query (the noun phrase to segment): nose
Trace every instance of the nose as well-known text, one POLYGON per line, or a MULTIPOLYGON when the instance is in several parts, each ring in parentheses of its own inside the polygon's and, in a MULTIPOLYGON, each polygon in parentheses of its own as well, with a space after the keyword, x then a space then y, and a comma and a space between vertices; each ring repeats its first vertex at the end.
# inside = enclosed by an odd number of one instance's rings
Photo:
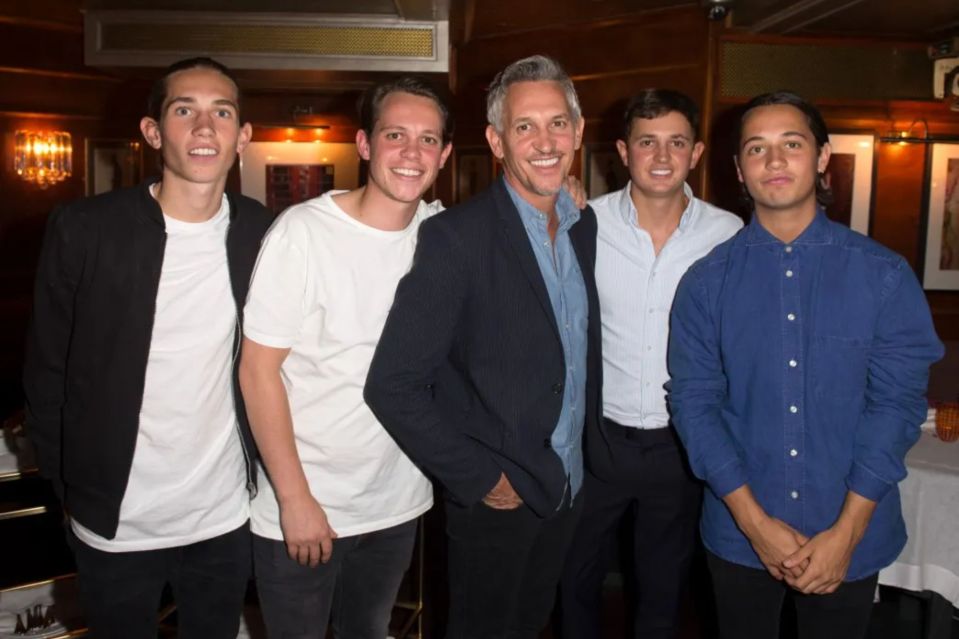
POLYGON ((417 158, 421 155, 420 141, 414 138, 410 138, 403 146, 401 150, 401 156, 409 158, 417 158))
POLYGON ((654 155, 656 160, 661 161, 668 161, 669 157, 669 150, 667 144, 656 144, 654 151, 654 155))
POLYGON ((533 141, 534 147, 538 152, 551 152, 555 150, 556 140, 550 127, 541 127, 538 130, 533 141))
POLYGON ((210 134, 213 130, 213 119, 211 114, 205 111, 200 111, 197 115, 194 124, 194 132, 197 134, 210 134))
POLYGON ((775 146, 772 146, 766 156, 766 164, 770 167, 782 167, 785 163, 785 156, 782 150, 775 146))

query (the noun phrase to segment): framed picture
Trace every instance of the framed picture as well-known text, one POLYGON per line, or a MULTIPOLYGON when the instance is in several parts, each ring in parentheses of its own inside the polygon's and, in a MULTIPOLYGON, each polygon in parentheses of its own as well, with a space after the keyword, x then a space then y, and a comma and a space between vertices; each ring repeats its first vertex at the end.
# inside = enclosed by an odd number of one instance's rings
POLYGON ((831 156, 823 179, 833 194, 833 202, 825 209, 829 218, 865 235, 869 235, 873 176, 875 139, 872 134, 831 134, 829 138, 831 149, 831 156))
POLYGON ((926 205, 923 284, 925 289, 959 290, 959 144, 931 144, 927 161, 927 179, 925 199, 926 205))
POLYGON ((584 144, 583 159, 583 182, 587 197, 591 199, 622 188, 629 182, 628 170, 623 163, 614 143, 584 144))
POLYGON ((463 202, 490 185, 496 175, 495 162, 491 152, 488 147, 467 147, 456 150, 456 202, 463 202))
POLYGON ((293 205, 317 197, 334 188, 335 165, 329 164, 266 164, 266 207, 276 215, 293 205))
POLYGON ((85 143, 86 195, 94 195, 136 185, 143 179, 143 153, 142 144, 139 140, 87 139, 85 143))

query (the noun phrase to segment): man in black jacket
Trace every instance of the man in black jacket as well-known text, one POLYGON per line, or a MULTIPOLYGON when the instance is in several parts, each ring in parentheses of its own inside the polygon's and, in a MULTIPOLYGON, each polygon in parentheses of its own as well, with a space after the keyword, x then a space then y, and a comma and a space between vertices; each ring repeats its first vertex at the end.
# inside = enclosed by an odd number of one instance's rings
POLYGON ((259 202, 224 192, 228 170, 250 139, 251 127, 239 120, 239 88, 227 69, 209 58, 195 58, 172 65, 154 87, 141 128, 147 143, 163 155, 162 178, 134 188, 88 198, 57 208, 49 218, 39 265, 25 371, 28 432, 36 445, 42 472, 52 480, 70 520, 70 540, 78 567, 81 598, 88 623, 96 637, 156 637, 156 615, 163 586, 170 582, 178 607, 180 637, 235 637, 249 573, 248 492, 255 490, 252 442, 236 383, 240 315, 261 238, 272 221, 259 202))
POLYGON ((598 303, 593 275, 596 222, 591 210, 579 211, 562 187, 582 137, 583 121, 573 83, 556 62, 540 55, 513 63, 496 77, 489 91, 487 140, 504 168, 504 178, 470 200, 422 223, 412 269, 399 285, 367 379, 365 397, 379 419, 408 455, 445 486, 451 607, 447 637, 535 637, 548 619, 558 578, 582 504, 578 494, 583 475, 581 439, 585 423, 599 419, 600 352, 598 303))

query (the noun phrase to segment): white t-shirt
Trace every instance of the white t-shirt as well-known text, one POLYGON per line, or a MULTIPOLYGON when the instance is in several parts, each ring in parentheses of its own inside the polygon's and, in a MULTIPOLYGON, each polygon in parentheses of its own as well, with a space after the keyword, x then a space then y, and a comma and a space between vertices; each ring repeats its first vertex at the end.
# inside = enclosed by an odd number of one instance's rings
POLYGON ((120 508, 119 525, 114 540, 105 539, 72 520, 73 532, 86 544, 108 552, 152 550, 190 544, 224 534, 242 525, 249 517, 244 455, 235 412, 232 383, 233 345, 237 322, 236 307, 231 290, 226 249, 226 236, 229 225, 229 205, 225 195, 220 209, 211 219, 201 223, 188 223, 165 216, 167 237, 158 291, 135 451, 128 483, 120 508))
MULTIPOLYGON (((291 349, 280 370, 291 409, 296 447, 313 496, 323 506, 332 527, 341 538, 383 529, 411 520, 432 506, 432 485, 401 450, 365 404, 362 393, 371 360, 393 300, 396 286, 411 266, 419 224, 440 207, 421 202, 409 226, 401 231, 385 231, 369 227, 345 213, 327 194, 289 208, 274 223, 261 248, 245 310, 244 335, 264 346, 291 349)), ((252 532, 271 539, 282 540, 277 499, 270 483, 263 480, 251 508, 252 532)))

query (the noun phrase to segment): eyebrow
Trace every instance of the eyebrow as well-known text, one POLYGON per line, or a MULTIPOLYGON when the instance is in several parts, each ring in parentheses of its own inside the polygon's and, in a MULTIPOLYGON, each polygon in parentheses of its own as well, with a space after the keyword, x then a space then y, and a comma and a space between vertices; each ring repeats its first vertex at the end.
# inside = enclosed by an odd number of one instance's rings
MULTIPOLYGON (((800 131, 786 131, 779 135, 779 137, 799 137, 803 139, 808 139, 808 136, 804 133, 800 131)), ((744 147, 748 144, 754 141, 758 141, 766 139, 764 136, 753 136, 743 141, 740 148, 744 147)))
MULTIPOLYGON (((177 96, 168 100, 168 101, 164 108, 164 111, 173 105, 179 103, 196 104, 197 102, 196 98, 185 96, 177 96)), ((213 101, 213 104, 223 106, 231 106, 235 111, 240 111, 235 101, 225 98, 221 98, 213 101)))

